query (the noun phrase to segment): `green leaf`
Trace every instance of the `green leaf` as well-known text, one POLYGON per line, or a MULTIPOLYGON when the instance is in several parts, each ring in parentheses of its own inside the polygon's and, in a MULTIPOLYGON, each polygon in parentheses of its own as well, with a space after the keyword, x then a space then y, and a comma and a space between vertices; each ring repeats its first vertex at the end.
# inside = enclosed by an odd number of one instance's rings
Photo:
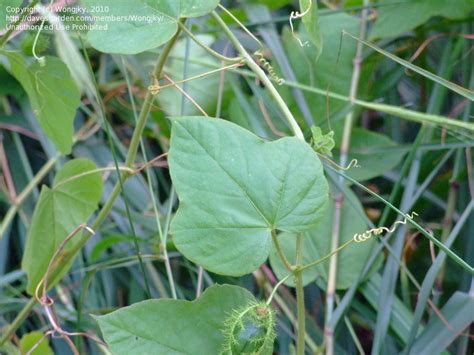
MULTIPOLYGON (((404 155, 404 152, 392 149, 396 147, 396 143, 386 136, 382 134, 355 127, 352 129, 349 153, 349 159, 357 159, 359 167, 354 167, 345 172, 345 174, 359 181, 367 180, 381 175, 385 172, 391 170, 399 164, 404 155)), ((342 139, 335 139, 339 143, 342 139)), ((343 134, 338 134, 339 138, 343 134)), ((339 161, 338 156, 335 161, 339 161)))
MULTIPOLYGON (((336 288, 341 289, 346 289, 357 279, 376 241, 373 238, 363 243, 353 243, 338 253, 337 274, 336 288)), ((325 256, 331 252, 331 240, 333 221, 334 204, 331 199, 325 211, 322 221, 314 228, 304 234, 303 251, 303 265, 308 264, 325 256)), ((357 198, 350 190, 345 190, 346 197, 342 208, 339 246, 353 238, 355 233, 362 233, 367 229, 367 225, 362 216, 364 212, 360 203, 357 198)), ((303 271, 303 282, 305 286, 320 277, 327 281, 329 260, 303 271)), ((286 257, 292 263, 296 261, 295 244, 295 235, 284 233, 277 236, 286 257)), ((273 246, 270 256, 270 262, 273 269, 280 280, 289 273, 278 256, 273 246)), ((294 287, 294 278, 289 278, 285 283, 290 286, 294 287)))
MULTIPOLYGON (((51 258, 65 238, 79 225, 86 222, 97 207, 102 193, 103 182, 99 173, 83 174, 96 168, 95 164, 86 159, 75 159, 65 164, 56 176, 52 188, 43 185, 41 193, 32 218, 22 263, 22 268, 26 271, 28 278, 28 293, 33 294, 36 287, 45 273, 51 258)), ((77 239, 73 238, 67 244, 65 249, 69 251, 75 244, 77 239)))
POLYGON ((14 52, 0 51, 1 54, 7 57, 9 64, 9 70, 14 77, 19 81, 27 93, 34 112, 43 130, 61 153, 66 154, 70 153, 73 141, 73 123, 77 107, 79 106, 80 100, 80 92, 72 79, 69 71, 67 67, 59 58, 53 57, 46 57, 45 66, 41 66, 39 62, 35 61, 29 66, 20 54, 14 52))
POLYGON ((23 336, 20 341, 20 345, 21 353, 24 354, 28 353, 28 351, 40 341, 43 340, 37 347, 34 351, 31 352, 31 355, 53 355, 54 353, 50 347, 47 339, 43 339, 44 333, 37 331, 32 332, 28 333, 23 336))
POLYGON ((444 0, 384 0, 378 10, 378 15, 371 36, 373 38, 380 38, 396 36, 413 29, 424 23, 434 16, 441 16, 454 19, 464 18, 468 17, 469 13, 474 7, 474 2, 471 0, 452 0, 448 1, 444 0))
POLYGON ((428 71, 394 55, 386 51, 381 48, 366 41, 362 40, 355 36, 347 32, 344 33, 348 35, 357 41, 369 47, 385 56, 394 61, 400 64, 406 68, 411 70, 441 85, 458 94, 467 98, 472 101, 474 100, 474 91, 465 88, 461 86, 447 80, 428 71))
POLYGON ((171 229, 176 247, 189 259, 216 273, 236 276, 250 273, 261 265, 268 257, 272 229, 298 233, 315 227, 322 216, 324 206, 328 198, 328 189, 320 161, 309 145, 293 136, 270 142, 266 142, 241 127, 223 120, 200 117, 181 117, 173 120, 169 159, 170 173, 180 200, 180 205, 172 224, 171 229))
POLYGON ((224 285, 214 285, 206 290, 199 299, 192 301, 163 299, 157 300, 148 300, 123 308, 104 316, 96 317, 104 337, 113 354, 217 354, 223 349, 223 344, 225 339, 223 331, 224 322, 233 311, 241 308, 255 300, 252 294, 245 289, 236 286, 224 285))
POLYGON ((469 294, 457 291, 451 297, 441 310, 443 321, 439 316, 434 315, 421 334, 420 334, 410 350, 410 354, 422 354, 420 353, 433 354, 438 353, 446 349, 459 335, 463 330, 468 329, 470 325, 474 322, 474 296, 469 294), (450 324, 448 327, 446 323, 450 324))
POLYGON ((302 18, 302 22, 305 27, 306 31, 308 35, 309 39, 316 48, 316 57, 312 60, 317 61, 322 51, 323 47, 323 41, 322 34, 320 29, 319 20, 317 0, 299 0, 300 10, 301 13, 306 13, 302 18))
POLYGON ((98 8, 107 9, 106 11, 92 12, 96 19, 96 28, 92 28, 88 33, 88 39, 92 46, 100 51, 108 53, 135 54, 158 47, 171 39, 178 29, 178 19, 203 16, 213 10, 218 4, 219 0, 132 0, 126 1, 106 0, 84 0, 84 4, 88 7, 91 12, 98 8), (122 20, 111 18, 113 16, 122 18, 122 20))
POLYGON ((332 149, 334 148, 335 144, 333 136, 334 136, 334 131, 331 131, 326 134, 323 134, 321 128, 316 126, 312 126, 311 129, 312 137, 311 144, 314 150, 319 153, 325 155, 332 156, 332 149))

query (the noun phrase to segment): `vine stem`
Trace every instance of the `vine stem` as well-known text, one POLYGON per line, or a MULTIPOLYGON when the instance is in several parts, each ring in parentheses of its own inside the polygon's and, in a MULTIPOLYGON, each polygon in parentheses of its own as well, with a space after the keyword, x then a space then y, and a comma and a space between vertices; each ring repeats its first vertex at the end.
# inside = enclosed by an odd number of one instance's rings
MULTIPOLYGON (((354 120, 354 106, 356 99, 360 76, 363 57, 362 56, 362 47, 361 42, 357 42, 356 53, 353 62, 353 70, 350 87, 349 98, 352 108, 346 116, 343 130, 343 134, 340 151, 340 166, 346 166, 348 159, 348 155, 352 128, 354 120)), ((334 355, 334 330, 330 323, 334 307, 334 301, 337 279, 337 252, 331 256, 329 266, 326 299, 326 314, 324 335, 326 348, 326 355, 334 355)), ((335 202, 332 233, 331 250, 337 250, 339 243, 342 209, 344 198, 342 188, 335 198, 335 202)), ((360 32, 360 38, 364 40, 366 31, 366 20, 368 13, 367 7, 370 0, 364 0, 364 8, 361 13, 360 32)), ((338 182, 341 187, 344 183, 343 178, 339 177, 338 182)))
POLYGON ((297 355, 304 355, 305 351, 305 306, 304 291, 302 270, 298 268, 302 261, 303 234, 299 234, 297 237, 296 246, 296 264, 297 268, 294 272, 295 280, 296 291, 297 305, 297 322, 298 326, 297 343, 296 350, 297 348, 297 355))
POLYGON ((269 91, 272 96, 285 116, 293 131, 295 136, 304 141, 304 136, 296 120, 277 90, 271 81, 260 67, 242 45, 238 39, 218 14, 213 10, 212 15, 223 30, 230 41, 234 46, 250 69, 256 74, 259 79, 269 91))
POLYGON ((293 272, 294 268, 293 267, 286 257, 284 253, 278 240, 277 235, 275 230, 272 230, 271 234, 272 236, 272 240, 278 255, 281 260, 288 271, 293 272))
POLYGON ((222 61, 226 62, 237 63, 241 61, 243 59, 240 57, 232 58, 221 54, 215 51, 204 43, 195 35, 189 30, 187 28, 184 24, 179 23, 179 26, 183 32, 185 32, 195 43, 206 51, 213 56, 222 61))
MULTIPOLYGON (((153 104, 154 96, 148 90, 139 115, 137 124, 134 130, 125 163, 126 167, 132 167, 134 163, 145 124, 153 104)), ((72 250, 62 252, 58 257, 58 266, 51 274, 51 284, 54 284, 57 278, 72 261, 79 251, 89 239, 90 235, 83 233, 77 244, 72 250)), ((14 333, 26 318, 31 310, 37 302, 33 297, 17 316, 0 340, 0 345, 4 344, 14 333)), ((120 184, 116 183, 108 199, 99 212, 91 227, 93 230, 97 230, 107 216, 120 192, 120 184)), ((179 29, 172 38, 165 46, 158 59, 152 74, 157 78, 161 76, 165 63, 181 31, 179 29)), ((123 175, 124 181, 128 176, 128 172, 123 175)))

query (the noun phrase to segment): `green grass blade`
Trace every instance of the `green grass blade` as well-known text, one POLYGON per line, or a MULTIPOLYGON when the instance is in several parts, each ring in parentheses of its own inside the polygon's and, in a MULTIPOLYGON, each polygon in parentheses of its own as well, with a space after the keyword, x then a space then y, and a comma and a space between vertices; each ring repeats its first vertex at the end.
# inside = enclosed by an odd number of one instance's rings
POLYGON ((460 95, 465 97, 474 102, 474 92, 461 86, 440 77, 403 59, 400 58, 366 41, 360 39, 347 32, 343 31, 344 36, 345 34, 369 47, 387 57, 392 60, 413 71, 457 93, 460 95))
MULTIPOLYGON (((434 262, 426 274, 423 281, 420 293, 418 295, 418 302, 416 306, 412 324, 411 326, 407 344, 407 351, 410 351, 411 345, 417 334, 419 325, 421 321, 428 300, 432 293, 433 286, 436 280, 437 275, 443 264, 446 258, 446 253, 439 253, 434 262)), ((471 214, 474 207, 474 199, 470 202, 456 224, 445 243, 446 247, 450 248, 455 241, 465 223, 471 214)))
POLYGON ((474 295, 460 292, 456 292, 441 310, 444 319, 437 317, 428 323, 425 329, 414 344, 409 354, 436 354, 440 353, 444 350, 467 328, 474 322, 474 295))

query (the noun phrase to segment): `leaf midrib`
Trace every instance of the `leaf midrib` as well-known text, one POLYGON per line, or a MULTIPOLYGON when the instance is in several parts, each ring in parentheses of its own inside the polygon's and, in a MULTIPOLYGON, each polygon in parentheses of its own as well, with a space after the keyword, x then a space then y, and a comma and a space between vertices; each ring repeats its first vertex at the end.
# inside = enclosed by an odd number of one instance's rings
POLYGON ((252 206, 261 217, 268 227, 272 226, 258 207, 248 193, 239 183, 219 162, 215 157, 211 155, 209 151, 203 146, 185 126, 180 124, 180 125, 188 134, 201 148, 216 164, 230 179, 243 193, 252 206))

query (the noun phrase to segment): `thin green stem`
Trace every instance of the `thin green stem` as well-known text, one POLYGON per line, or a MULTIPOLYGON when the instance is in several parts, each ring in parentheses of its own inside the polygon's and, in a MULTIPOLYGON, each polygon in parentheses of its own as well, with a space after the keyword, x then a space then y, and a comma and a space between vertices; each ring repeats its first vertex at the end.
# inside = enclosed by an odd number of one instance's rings
POLYGON ((233 63, 241 62, 242 58, 240 57, 232 58, 221 54, 215 51, 211 48, 205 44, 196 36, 189 30, 187 28, 184 24, 179 23, 179 26, 183 32, 184 32, 198 45, 210 54, 218 59, 222 61, 233 63))
POLYGON ((323 257, 308 264, 297 268, 298 271, 303 271, 307 269, 311 268, 331 258, 331 257, 339 252, 354 242, 354 240, 350 239, 340 246, 332 251, 328 254, 323 257))
MULTIPOLYGON (((296 347, 297 355, 304 355, 305 351, 305 301, 304 292, 302 271, 298 269, 294 271, 296 291, 297 305, 297 322, 298 320, 297 346, 296 347)), ((302 261, 303 234, 299 234, 297 237, 296 246, 296 266, 300 265, 302 261)))
POLYGON ((285 267, 288 271, 293 272, 294 268, 293 267, 286 257, 284 253, 278 240, 278 237, 275 230, 272 230, 271 234, 272 236, 272 240, 278 255, 285 267))
POLYGON ((270 305, 279 287, 294 274, 290 273, 280 280, 274 287, 266 302, 267 305, 270 305))
POLYGON ((57 189, 59 187, 86 176, 93 175, 99 173, 118 170, 129 174, 132 175, 136 172, 132 169, 128 167, 125 167, 119 166, 118 169, 115 167, 106 167, 93 169, 79 174, 74 175, 70 177, 59 182, 59 183, 53 186, 57 189))
MULTIPOLYGON (((24 10, 19 18, 11 27, 0 39, 0 49, 4 47, 8 40, 10 36, 15 30, 16 27, 24 21, 27 16, 31 14, 30 10, 34 8, 39 2, 39 0, 33 0, 24 8, 25 12, 24 10)), ((6 15, 1 15, 4 16, 6 15)))
MULTIPOLYGON (((46 17, 43 13, 43 18, 41 21, 40 27, 39 28, 35 36, 32 46, 32 53, 34 58, 42 64, 40 65, 44 65, 44 56, 40 57, 39 58, 36 52, 36 48, 39 37, 40 36, 43 29, 44 25, 46 21, 46 17)), ((51 7, 54 1, 55 0, 50 0, 49 7, 51 7)), ((41 6, 40 6, 41 8, 43 7, 41 6)))
POLYGON ((221 4, 218 4, 219 8, 225 12, 233 21, 237 23, 237 25, 241 27, 250 37, 258 43, 260 47, 263 47, 263 45, 259 39, 253 35, 253 33, 230 11, 221 4))
POLYGON ((271 81, 260 67, 253 59, 227 25, 217 13, 214 11, 211 13, 221 27, 230 41, 243 58, 245 62, 269 91, 283 113, 291 127, 296 137, 304 141, 304 136, 296 120, 283 99, 271 81))
POLYGON ((231 69, 236 68, 243 65, 239 63, 235 63, 230 65, 222 67, 217 68, 217 69, 202 73, 182 80, 174 81, 172 83, 159 86, 159 89, 162 90, 169 87, 174 87, 178 84, 186 83, 191 81, 194 80, 198 79, 217 73, 222 72, 222 71, 231 69))

